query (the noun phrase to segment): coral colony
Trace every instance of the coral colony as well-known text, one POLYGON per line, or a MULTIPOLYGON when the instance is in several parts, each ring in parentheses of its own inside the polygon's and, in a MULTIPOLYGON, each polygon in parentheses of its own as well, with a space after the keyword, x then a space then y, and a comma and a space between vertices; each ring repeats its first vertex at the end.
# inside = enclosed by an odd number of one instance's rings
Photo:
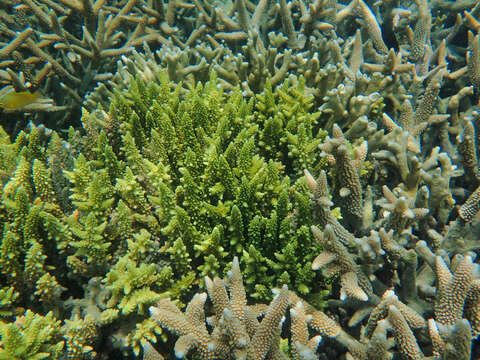
POLYGON ((118 360, 122 359, 255 360, 314 360, 479 359, 480 311, 480 131, 480 1, 414 0, 251 0, 0 0, 0 360, 118 360))

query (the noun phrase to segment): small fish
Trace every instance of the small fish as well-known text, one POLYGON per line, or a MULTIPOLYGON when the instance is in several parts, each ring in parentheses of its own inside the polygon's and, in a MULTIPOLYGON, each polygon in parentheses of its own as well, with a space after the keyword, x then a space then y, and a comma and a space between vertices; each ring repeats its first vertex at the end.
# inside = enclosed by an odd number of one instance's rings
POLYGON ((16 92, 12 91, 0 97, 0 107, 9 110, 17 110, 22 108, 27 105, 31 104, 38 100, 42 95, 38 92, 32 93, 28 91, 16 92))

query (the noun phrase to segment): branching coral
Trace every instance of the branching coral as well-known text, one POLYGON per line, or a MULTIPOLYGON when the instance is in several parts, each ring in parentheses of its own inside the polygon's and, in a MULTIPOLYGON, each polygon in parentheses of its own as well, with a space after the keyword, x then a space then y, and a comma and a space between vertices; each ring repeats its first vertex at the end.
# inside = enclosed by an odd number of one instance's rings
POLYGON ((290 184, 298 178, 304 165, 320 167, 321 163, 314 155, 315 148, 322 140, 324 133, 315 126, 317 114, 312 112, 312 98, 306 94, 303 81, 294 86, 286 83, 274 92, 269 85, 253 101, 245 102, 238 90, 226 96, 214 77, 206 84, 190 90, 185 98, 178 86, 173 89, 163 74, 157 74, 157 81, 149 84, 137 77, 129 92, 116 95, 110 115, 102 115, 102 111, 83 115, 84 126, 96 141, 89 162, 82 155, 77 159, 73 170, 68 176, 74 183, 72 198, 82 211, 78 224, 87 221, 85 210, 95 211, 100 218, 111 217, 104 209, 110 208, 111 201, 121 200, 136 223, 145 226, 162 241, 161 251, 156 256, 170 262, 175 274, 188 275, 195 266, 200 274, 220 273, 222 260, 229 253, 243 254, 247 265, 246 280, 249 289, 257 288, 256 297, 266 297, 276 275, 304 294, 310 290, 314 275, 306 265, 311 258, 309 249, 313 249, 308 228, 311 224, 306 187, 300 182, 290 184), (294 222, 290 214, 295 206, 300 214, 294 222), (259 266, 267 266, 268 272, 257 272, 259 266), (111 123, 124 123, 120 126, 105 123, 104 117, 111 123), (91 181, 87 182, 83 172, 88 173, 91 181), (107 156, 113 159, 107 164, 107 156))
POLYGON ((3 182, 1 215, 5 222, 1 243, 2 275, 21 295, 20 301, 30 300, 32 308, 38 311, 52 307, 56 316, 65 320, 65 351, 73 357, 94 356, 100 333, 113 342, 116 323, 127 323, 126 335, 115 347, 131 346, 138 351, 146 329, 158 331, 145 322, 145 308, 166 295, 179 300, 201 281, 201 275, 222 273, 229 252, 244 256, 246 286, 253 297, 263 299, 272 297, 269 288, 285 283, 303 294, 310 294, 320 304, 326 286, 317 281, 310 264, 319 247, 312 240, 309 228, 312 223, 306 185, 300 178, 304 167, 322 168, 322 161, 314 154, 325 133, 315 124, 319 115, 313 112, 313 98, 305 91, 305 82, 287 83, 275 90, 269 86, 253 100, 246 101, 239 90, 229 94, 222 89, 212 73, 211 81, 184 94, 181 87, 169 82, 163 73, 158 73, 156 82, 148 84, 137 78, 128 92, 116 94, 109 112, 99 109, 92 113, 85 110, 83 120, 85 136, 71 130, 66 141, 42 127, 33 127, 29 133, 21 133, 13 144, 8 141, 2 143, 3 182), (83 321, 92 333, 77 333, 83 321))
MULTIPOLYGON (((443 257, 432 252, 423 240, 416 243, 416 252, 407 246, 412 243, 412 229, 405 232, 410 225, 408 221, 400 221, 401 217, 413 219, 427 215, 427 211, 409 207, 408 203, 400 201, 389 189, 384 187, 383 193, 390 206, 381 201, 377 204, 388 211, 388 216, 373 221, 371 225, 390 227, 393 220, 396 225, 388 233, 382 228, 377 232, 372 229, 371 235, 357 238, 337 222, 328 219, 330 205, 325 173, 321 172, 317 181, 306 171, 306 176, 314 202, 318 208, 319 219, 324 228, 323 234, 316 226, 312 227, 313 233, 321 243, 323 250, 312 263, 314 269, 324 268, 340 278, 340 300, 337 306, 356 309, 348 323, 352 327, 368 315, 361 339, 385 348, 383 358, 391 358, 386 349, 387 339, 386 327, 392 328, 398 353, 407 358, 424 358, 424 351, 428 351, 432 345, 435 353, 445 357, 453 356, 470 357, 471 333, 476 334, 478 302, 476 283, 478 277, 477 264, 473 264, 471 255, 458 255, 451 260, 455 273, 450 271, 443 257), (429 328, 431 345, 422 338, 414 335, 413 329, 427 327, 423 315, 430 315, 429 328), (396 278, 390 279, 390 283, 383 284, 381 279, 386 271, 393 271, 396 278), (398 287, 400 291, 396 294, 390 289, 398 287), (358 305, 358 300, 364 301, 364 305, 358 305), (394 215, 401 208, 402 214, 394 215), (442 327, 441 335, 436 327, 442 327), (425 263, 418 261, 417 254, 425 263)), ((347 347, 353 358, 363 359, 378 354, 379 349, 374 350, 351 340, 347 341, 341 336, 335 338, 347 347)), ((439 249, 446 239, 438 239, 439 234, 432 229, 429 234, 433 239, 432 247, 439 249)), ((450 162, 445 153, 442 167, 450 168, 450 162)), ((430 181, 429 177, 423 174, 424 181, 430 181)), ((453 221, 452 228, 459 225, 453 221)))
MULTIPOLYGON (((348 356, 358 359, 419 358, 425 357, 466 358, 479 356, 470 350, 472 334, 478 334, 478 141, 479 5, 474 2, 414 1, 378 1, 252 2, 107 1, 89 2, 28 0, 0 2, 0 75, 2 103, 4 93, 41 90, 41 100, 15 110, 26 114, 0 132, 0 217, 1 221, 0 264, 2 326, 12 326, 26 311, 61 321, 54 343, 41 338, 36 344, 64 347, 50 356, 76 359, 110 356, 120 349, 158 358, 169 352, 170 338, 144 310, 158 301, 180 317, 166 296, 180 306, 198 289, 206 289, 212 300, 215 330, 202 324, 194 335, 208 345, 183 334, 177 342, 181 355, 191 346, 208 358, 216 346, 220 355, 256 358, 281 357, 279 349, 295 359, 348 356), (291 293, 285 306, 285 290, 271 303, 287 314, 284 330, 292 323, 290 346, 278 342, 278 315, 264 332, 275 336, 275 345, 258 340, 267 350, 246 343, 255 338, 233 304, 240 294, 215 300, 212 291, 227 291, 218 279, 234 255, 240 259, 249 300, 271 300, 271 288, 285 284, 315 306, 291 293), (37 123, 55 124, 56 116, 38 111, 54 110, 67 119, 83 104, 81 128, 58 134, 37 123), (100 81, 98 89, 85 99, 83 95, 100 81), (331 339, 319 344, 319 334, 331 339), (27 117, 37 124, 25 127, 27 117), (216 280, 202 280, 208 274, 216 280)), ((190 325, 201 317, 206 295, 197 295, 186 311, 196 316, 183 319, 190 325)))
POLYGON ((281 359, 286 357, 279 349, 279 327, 289 302, 288 288, 284 286, 273 300, 265 311, 263 319, 259 322, 255 310, 247 306, 246 295, 239 266, 238 258, 234 258, 228 280, 223 281, 219 278, 205 279, 209 297, 213 304, 214 315, 208 322, 214 327, 211 333, 206 329, 204 306, 208 294, 203 293, 195 295, 188 305, 184 315, 169 299, 161 300, 158 305, 150 308, 151 316, 164 327, 180 336, 175 345, 175 354, 177 358, 184 358, 190 350, 194 350, 203 359, 281 359), (229 297, 224 283, 228 283, 229 297))
POLYGON ((0 357, 6 359, 24 360, 31 359, 39 360, 42 359, 55 359, 59 357, 62 352, 64 344, 61 340, 61 334, 58 327, 60 322, 53 317, 52 312, 43 317, 30 311, 26 311, 24 315, 18 317, 15 323, 6 324, 0 321, 0 332, 1 336, 0 347, 0 357))

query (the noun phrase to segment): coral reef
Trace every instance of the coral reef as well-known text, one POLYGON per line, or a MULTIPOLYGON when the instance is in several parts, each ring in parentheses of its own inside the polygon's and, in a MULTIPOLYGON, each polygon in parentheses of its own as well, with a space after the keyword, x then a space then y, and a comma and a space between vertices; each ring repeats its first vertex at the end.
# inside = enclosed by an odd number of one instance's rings
POLYGON ((153 359, 193 356, 204 359, 317 359, 334 358, 369 359, 478 358, 480 353, 474 341, 480 332, 478 252, 480 198, 478 89, 480 76, 480 5, 475 1, 335 1, 329 0, 280 2, 138 1, 7 0, 0 3, 0 91, 1 119, 16 119, 0 128, 0 358, 96 359, 141 356, 153 359), (167 328, 181 336, 174 341, 167 328))
POLYGON ((217 277, 212 280, 207 276, 205 280, 209 298, 213 303, 214 315, 207 320, 209 325, 214 327, 210 335, 205 323, 204 305, 208 294, 203 293, 195 295, 189 303, 184 314, 168 299, 160 301, 158 305, 150 308, 151 317, 162 326, 180 335, 175 345, 175 354, 177 358, 183 358, 189 351, 194 350, 203 360, 218 359, 281 359, 286 357, 280 350, 279 338, 280 324, 289 302, 289 294, 287 286, 283 287, 267 308, 263 310, 263 318, 260 323, 256 318, 260 315, 252 308, 247 306, 247 301, 245 289, 243 285, 238 259, 235 257, 232 264, 232 268, 227 279, 223 281, 217 277), (229 297, 224 283, 228 283, 229 297))
MULTIPOLYGON (((239 85, 246 94, 252 95, 262 90, 268 78, 273 86, 281 85, 287 77, 304 75, 309 86, 322 98, 327 90, 325 83, 335 79, 335 67, 340 67, 353 79, 360 68, 368 72, 380 71, 389 74, 414 72, 413 64, 404 62, 401 54, 388 49, 404 43, 412 54, 408 58, 424 71, 421 75, 426 75, 430 58, 438 58, 439 50, 431 51, 449 30, 445 45, 456 49, 455 37, 464 23, 475 28, 477 11, 473 4, 466 4, 447 18, 432 19, 431 12, 446 6, 437 2, 409 2, 402 8, 396 7, 396 2, 374 3, 354 0, 345 5, 334 1, 317 1, 310 6, 302 1, 273 3, 266 1, 255 3, 240 1, 224 1, 214 2, 199 0, 192 3, 172 1, 97 1, 7 0, 1 3, 0 16, 3 25, 0 29, 0 78, 4 86, 2 93, 12 91, 39 91, 44 95, 35 103, 9 110, 22 113, 35 112, 36 116, 28 116, 15 128, 22 129, 27 120, 41 121, 46 124, 67 127, 69 122, 76 120, 85 95, 97 85, 101 87, 116 76, 115 62, 148 44, 157 52, 159 62, 168 69, 170 79, 191 84, 208 79, 209 72, 216 71, 225 88, 232 89, 239 85), (362 28, 351 42, 353 20, 359 22, 362 28), (455 21, 455 14, 466 10, 464 19, 455 21), (370 39, 362 52, 362 37, 370 39), (388 56, 385 62, 380 55, 388 56)), ((469 60, 470 77, 475 80, 475 62, 469 60)), ((456 68, 466 65, 461 59, 455 58, 456 68)))
POLYGON ((22 132, 12 144, 5 135, 2 156, 5 176, 2 191, 2 215, 5 225, 1 247, 2 273, 7 284, 20 293, 19 299, 10 302, 10 306, 28 301, 31 309, 37 311, 52 310, 55 316, 65 320, 66 353, 72 358, 93 357, 100 333, 116 348, 127 349, 130 345, 139 352, 139 344, 146 338, 155 340, 153 333, 161 333, 160 328, 148 319, 146 308, 167 295, 180 302, 197 286, 204 287, 202 279, 206 274, 221 275, 229 261, 229 254, 238 254, 245 265, 246 285, 251 297, 262 300, 271 299, 270 288, 287 284, 320 306, 327 286, 311 268, 311 261, 320 248, 314 243, 309 228, 312 222, 308 188, 301 176, 305 166, 319 169, 325 164, 314 153, 326 133, 314 125, 318 114, 312 111, 312 96, 305 91, 305 83, 301 81, 293 85, 286 82, 274 91, 268 84, 263 93, 248 101, 238 91, 226 93, 213 74, 210 81, 183 94, 180 86, 168 81, 165 73, 159 72, 149 84, 139 78, 134 79, 129 90, 115 95, 109 112, 99 109, 91 113, 85 110, 82 119, 85 135, 71 129, 66 141, 43 127, 32 127, 28 133, 22 132), (120 330, 127 336, 115 335, 120 330))
MULTIPOLYGON (((101 110, 84 114, 82 122, 89 135, 85 139, 94 151, 85 150, 76 161, 73 170, 66 175, 74 184, 71 197, 81 211, 75 225, 86 224, 94 211, 98 216, 94 231, 100 236, 104 229, 99 225, 131 217, 136 223, 116 224, 123 231, 107 236, 113 242, 130 238, 139 226, 147 228, 142 237, 153 237, 162 245, 153 256, 159 261, 170 264, 176 276, 191 278, 193 269, 199 275, 218 274, 223 271, 222 260, 230 254, 243 255, 242 259, 247 265, 246 282, 254 297, 265 298, 269 288, 286 282, 302 293, 315 292, 312 287, 314 276, 309 264, 314 250, 309 229, 311 221, 307 187, 300 179, 304 166, 320 167, 321 163, 313 152, 325 135, 315 125, 317 114, 312 111, 312 97, 306 94, 304 81, 292 86, 287 83, 273 91, 268 84, 264 92, 247 103, 239 91, 227 94, 213 75, 210 81, 186 92, 179 102, 180 88, 169 83, 163 73, 157 73, 157 79, 147 84, 139 77, 133 82, 129 92, 118 93, 113 100, 109 113, 101 110), (300 216, 290 216, 294 209, 300 216), (116 214, 108 213, 116 207, 116 214)), ((73 257, 87 263, 106 259, 106 249, 93 253, 94 242, 72 243, 81 247, 73 257)), ((147 256, 139 253, 138 258, 147 256)))

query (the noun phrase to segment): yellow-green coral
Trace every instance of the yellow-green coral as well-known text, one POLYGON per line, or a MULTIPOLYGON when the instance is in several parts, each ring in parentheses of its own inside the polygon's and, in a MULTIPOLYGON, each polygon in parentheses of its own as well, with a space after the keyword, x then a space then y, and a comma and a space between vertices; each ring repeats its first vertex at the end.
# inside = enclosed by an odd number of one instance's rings
POLYGON ((0 289, 0 317, 8 317, 14 315, 13 306, 14 301, 18 298, 19 294, 13 287, 7 287, 9 288, 4 288, 0 289))
POLYGON ((159 275, 155 274, 155 266, 152 264, 142 264, 138 267, 129 257, 124 257, 119 260, 115 266, 107 275, 105 281, 107 288, 112 291, 112 297, 109 302, 108 306, 118 306, 124 314, 129 314, 136 310, 138 313, 143 314, 145 310, 145 306, 152 304, 160 298, 160 294, 156 293, 149 289, 151 285, 155 284, 158 280, 159 275))
POLYGON ((253 297, 271 299, 270 288, 285 284, 315 298, 324 288, 310 268, 311 257, 318 252, 308 229, 312 222, 307 188, 301 179, 303 166, 320 169, 324 163, 313 152, 325 135, 316 122, 312 97, 307 94, 303 80, 274 90, 268 84, 264 94, 247 100, 239 89, 229 93, 224 91, 213 73, 209 82, 191 89, 186 93, 160 73, 156 82, 147 83, 135 78, 129 91, 115 94, 110 111, 83 112, 84 134, 71 129, 65 142, 55 133, 45 134, 41 128, 32 127, 30 132, 20 133, 15 142, 2 141, 2 182, 0 216, 5 223, 0 244, 1 274, 18 296, 6 302, 6 313, 13 314, 16 304, 29 303, 30 310, 51 312, 66 322, 60 331, 66 339, 65 352, 74 358, 94 356, 95 332, 101 330, 114 346, 137 346, 145 337, 133 329, 145 319, 145 309, 166 295, 183 304, 196 286, 204 287, 204 274, 223 275, 231 253, 243 255, 246 283, 253 297), (115 333, 124 322, 130 324, 125 332, 131 340, 117 339, 115 333), (77 330, 87 318, 93 334, 80 334, 77 330))
POLYGON ((51 312, 44 316, 36 314, 28 309, 23 316, 18 316, 15 322, 11 323, 6 323, 0 322, 0 359, 9 360, 25 360, 58 359, 62 353, 64 345, 59 325, 60 321, 55 319, 51 312))
MULTIPOLYGON (((198 275, 223 272, 227 253, 241 254, 252 246, 257 248, 269 262, 267 273, 247 272, 247 283, 267 288, 287 282, 307 293, 312 289, 314 274, 304 270, 311 259, 313 246, 308 228, 311 224, 307 188, 295 185, 305 166, 320 168, 323 164, 313 152, 326 134, 315 124, 319 115, 313 112, 313 96, 307 95, 303 78, 295 86, 287 82, 275 91, 268 84, 263 93, 247 101, 238 89, 230 93, 224 92, 213 73, 209 82, 198 85, 182 95, 179 86, 170 83, 161 72, 156 80, 147 84, 139 77, 133 80, 128 91, 115 94, 108 115, 100 111, 83 113, 83 123, 88 132, 89 149, 77 159, 73 170, 67 173, 72 183, 72 198, 79 207, 80 223, 90 209, 107 223, 108 240, 114 248, 121 247, 130 234, 115 233, 112 221, 125 223, 131 231, 144 228, 160 241, 162 251, 150 258, 167 261, 176 276, 188 276, 195 269, 198 275), (297 218, 292 211, 301 198, 306 207, 297 218), (109 213, 108 208, 118 202, 126 218, 119 219, 119 211, 109 213), (88 190, 98 178, 102 178, 100 190, 88 190), (301 259, 296 266, 289 264, 296 259, 301 259), (275 274, 281 277, 274 283, 275 274), (101 198, 92 202, 94 195, 101 198)), ((93 258, 94 254, 83 251, 81 257, 93 258)))

